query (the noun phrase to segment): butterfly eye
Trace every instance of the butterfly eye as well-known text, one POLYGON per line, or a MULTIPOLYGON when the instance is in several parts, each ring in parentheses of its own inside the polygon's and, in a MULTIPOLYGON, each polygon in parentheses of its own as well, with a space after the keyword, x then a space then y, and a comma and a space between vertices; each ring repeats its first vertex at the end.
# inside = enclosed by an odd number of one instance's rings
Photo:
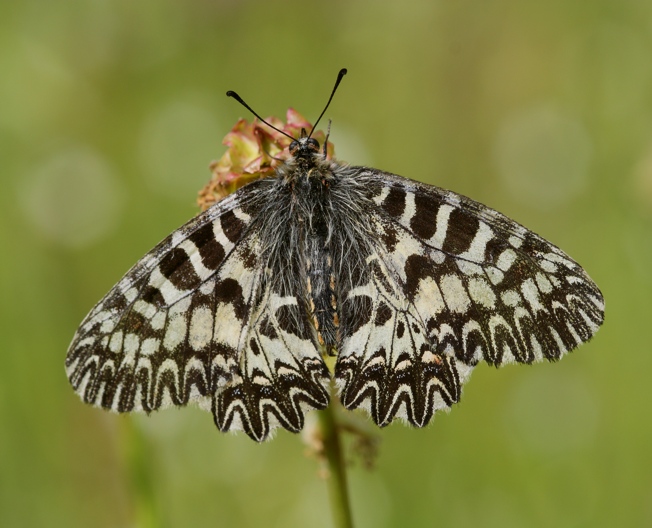
POLYGON ((318 152, 320 148, 319 142, 313 138, 308 138, 306 141, 307 148, 318 152))
POLYGON ((295 140, 290 144, 289 149, 290 154, 294 155, 296 151, 300 148, 300 143, 296 140, 295 140))

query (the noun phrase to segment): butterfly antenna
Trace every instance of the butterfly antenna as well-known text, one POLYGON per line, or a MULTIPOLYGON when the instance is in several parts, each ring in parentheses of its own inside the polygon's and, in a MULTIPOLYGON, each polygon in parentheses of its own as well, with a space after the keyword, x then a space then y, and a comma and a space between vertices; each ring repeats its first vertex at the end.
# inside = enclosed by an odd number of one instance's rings
POLYGON ((315 123, 312 128, 310 133, 308 137, 311 137, 317 125, 323 116, 329 106, 338 87, 343 78, 347 73, 347 68, 342 68, 339 72, 334 87, 327 103, 324 109, 315 123))
POLYGON ((330 134, 331 125, 331 121, 329 118, 328 124, 327 131, 323 146, 323 156, 325 160, 327 157, 327 151, 328 141, 330 134))
POLYGON ((290 139, 294 141, 295 138, 281 130, 272 125, 265 120, 256 113, 236 92, 230 90, 226 92, 227 96, 235 99, 242 105, 246 108, 256 117, 271 128, 282 134, 290 139))

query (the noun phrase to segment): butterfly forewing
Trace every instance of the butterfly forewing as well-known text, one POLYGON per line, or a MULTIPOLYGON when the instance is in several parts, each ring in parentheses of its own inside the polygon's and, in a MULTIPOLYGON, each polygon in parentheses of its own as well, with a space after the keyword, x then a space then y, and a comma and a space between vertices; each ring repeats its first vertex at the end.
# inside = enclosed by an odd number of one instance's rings
POLYGON ((405 297, 414 303, 439 352, 453 354, 466 364, 473 365, 482 359, 496 365, 513 362, 530 363, 544 358, 554 360, 590 338, 602 323, 604 306, 601 293, 579 265, 558 248, 498 212, 460 195, 393 175, 375 172, 368 175, 372 179, 381 178, 386 182, 374 199, 384 217, 379 228, 388 233, 381 241, 381 252, 404 286, 405 297))

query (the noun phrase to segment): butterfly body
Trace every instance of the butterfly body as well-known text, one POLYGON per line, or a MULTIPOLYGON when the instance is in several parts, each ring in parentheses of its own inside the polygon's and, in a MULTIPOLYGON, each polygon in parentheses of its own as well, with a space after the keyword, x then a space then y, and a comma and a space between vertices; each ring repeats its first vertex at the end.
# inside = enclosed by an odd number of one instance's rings
POLYGON ((446 409, 459 400, 462 385, 480 360, 496 365, 556 359, 590 338, 602 323, 604 306, 601 293, 579 265, 555 246, 492 209, 458 194, 374 169, 348 166, 324 157, 316 140, 303 136, 290 145, 291 158, 270 177, 249 184, 181 227, 137 263, 84 320, 70 347, 66 363, 71 384, 86 402, 117 411, 150 410, 193 402, 211 411, 220 430, 242 430, 260 442, 278 425, 295 432, 303 428, 305 411, 328 406, 330 374, 323 355, 336 354, 335 378, 344 407, 366 409, 381 427, 398 417, 418 427, 428 423, 437 409, 446 409))

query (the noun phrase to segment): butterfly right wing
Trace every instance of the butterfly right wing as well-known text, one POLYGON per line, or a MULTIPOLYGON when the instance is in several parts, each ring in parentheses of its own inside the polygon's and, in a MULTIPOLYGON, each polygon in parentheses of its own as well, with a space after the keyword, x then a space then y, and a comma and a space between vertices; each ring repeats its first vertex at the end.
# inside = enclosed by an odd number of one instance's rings
POLYGON ((432 335, 436 335, 439 347, 455 353, 458 359, 472 365, 482 360, 497 366, 513 362, 530 363, 544 359, 556 360, 592 337, 604 320, 604 300, 597 286, 577 263, 557 247, 499 212, 461 195, 394 175, 377 172, 371 174, 383 181, 382 190, 374 197, 379 223, 387 233, 386 240, 395 238, 396 243, 385 244, 387 259, 402 283, 407 297, 414 300, 432 335))
POLYGON ((437 410, 447 409, 460 399, 461 385, 470 371, 470 367, 439 351, 414 303, 406 297, 400 284, 395 280, 393 271, 388 266, 381 248, 368 256, 366 267, 351 270, 356 276, 357 286, 341 291, 340 328, 341 341, 335 371, 341 402, 348 409, 362 408, 370 414, 376 424, 382 427, 389 424, 396 416, 418 427, 426 425, 437 410))
POLYGON ((359 168, 353 179, 368 192, 367 212, 371 227, 364 236, 374 240, 374 247, 368 250, 368 264, 355 287, 342 293, 341 342, 336 374, 345 408, 365 407, 380 426, 398 416, 420 427, 429 421, 435 409, 448 407, 459 398, 461 384, 467 379, 471 370, 481 359, 497 366, 512 362, 530 363, 542 359, 556 360, 595 334, 603 319, 604 304, 600 291, 578 264, 555 246, 501 214, 458 194, 371 169, 359 168))
POLYGON ((370 181, 360 177, 359 169, 341 166, 336 168, 338 183, 332 186, 332 214, 330 218, 332 240, 329 246, 333 264, 332 282, 338 306, 338 355, 335 367, 335 376, 343 405, 348 409, 364 408, 379 426, 385 426, 397 417, 419 426, 427 424, 436 410, 446 409, 459 400, 462 384, 471 369, 453 356, 443 354, 428 334, 428 329, 414 302, 406 295, 404 286, 393 268, 377 206, 367 195, 383 183, 377 180, 370 181))

